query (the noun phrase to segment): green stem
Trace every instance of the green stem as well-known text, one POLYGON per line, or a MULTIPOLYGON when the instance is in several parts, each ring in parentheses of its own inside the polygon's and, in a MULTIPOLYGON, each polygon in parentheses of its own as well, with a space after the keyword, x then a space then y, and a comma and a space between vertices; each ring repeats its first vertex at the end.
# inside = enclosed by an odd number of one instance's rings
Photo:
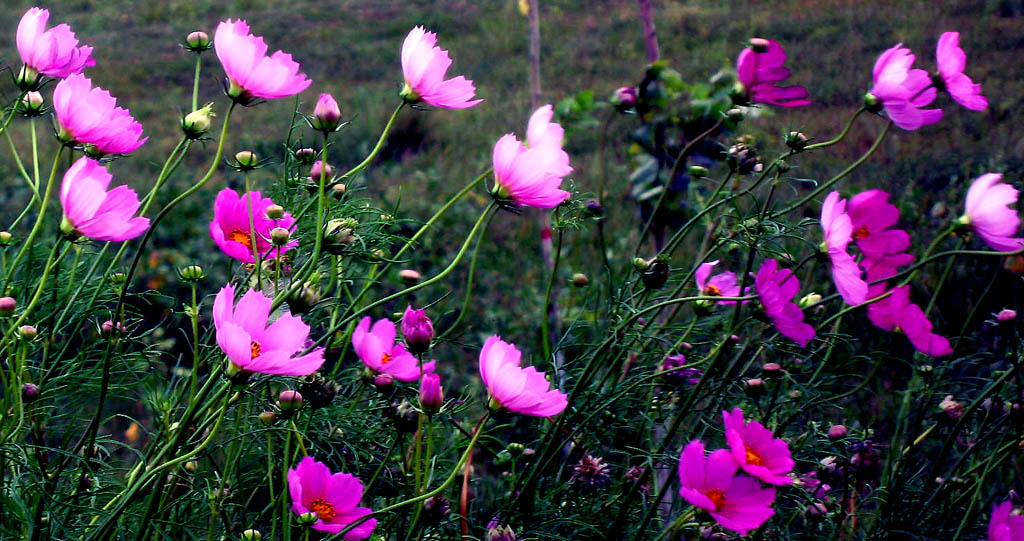
POLYGON ((386 124, 384 129, 375 146, 367 157, 359 164, 340 176, 339 181, 343 181, 353 177, 367 167, 376 157, 382 149, 399 113, 406 104, 403 100, 396 108, 386 124))
POLYGON ((34 225, 14 260, 9 268, 2 287, 0 287, 0 291, 6 291, 9 284, 13 277, 14 271, 18 268, 21 261, 25 254, 27 248, 33 246, 36 238, 41 229, 46 217, 46 210, 55 185, 55 181, 59 167, 59 163, 64 147, 60 146, 56 152, 48 181, 40 206, 40 210, 34 225))
POLYGON ((831 140, 819 143, 812 144, 805 147, 805 150, 812 150, 829 146, 836 144, 842 141, 847 135, 855 121, 862 113, 866 112, 866 108, 861 106, 854 114, 847 123, 844 128, 838 136, 831 140))
MULTIPOLYGON (((542 335, 543 357, 546 362, 551 362, 552 358, 550 329, 550 322, 552 314, 548 313, 552 310, 552 292, 559 266, 564 234, 563 230, 559 228, 557 241, 554 250, 554 259, 548 281, 546 286, 542 317, 542 335)), ((553 314, 556 319, 558 314, 553 314)))

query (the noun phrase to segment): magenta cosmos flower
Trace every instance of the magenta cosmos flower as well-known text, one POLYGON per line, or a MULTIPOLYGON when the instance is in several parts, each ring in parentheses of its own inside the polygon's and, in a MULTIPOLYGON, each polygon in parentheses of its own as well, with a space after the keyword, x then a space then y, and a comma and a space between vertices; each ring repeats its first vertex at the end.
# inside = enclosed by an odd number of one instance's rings
MULTIPOLYGON (((711 270, 720 262, 716 260, 701 264, 698 268, 695 274, 695 278, 699 294, 705 296, 737 297, 741 295, 741 289, 738 283, 735 273, 728 271, 711 276, 711 270)), ((736 301, 718 301, 724 305, 734 305, 736 301)))
POLYGON ((743 536, 764 524, 775 513, 771 507, 776 495, 775 487, 762 488, 759 482, 751 477, 736 475, 738 467, 728 450, 720 449, 705 457, 705 447, 701 441, 692 441, 683 449, 678 466, 678 473, 681 485, 679 494, 693 505, 708 512, 722 527, 736 532, 743 536))
POLYGON ((948 355, 952 353, 949 341, 945 338, 932 332, 933 326, 919 306, 910 302, 910 289, 908 285, 891 289, 892 293, 887 297, 869 305, 868 316, 872 323, 883 330, 892 331, 899 331, 906 335, 916 350, 928 356, 936 357, 948 355))
POLYGON ((751 101, 786 107, 796 107, 810 105, 807 90, 802 86, 779 87, 775 84, 790 78, 790 70, 784 67, 787 57, 785 50, 778 42, 755 37, 751 42, 752 47, 743 50, 737 60, 737 74, 740 82, 748 93, 751 101))
POLYGON ((722 411, 726 439, 735 462, 742 470, 766 483, 777 485, 788 485, 794 483, 790 475, 795 465, 788 445, 784 440, 774 437, 772 432, 756 421, 745 422, 741 408, 735 408, 732 412, 722 411))
POLYGON ((968 191, 966 199, 966 212, 958 221, 969 226, 990 246, 997 251, 1008 252, 1020 250, 1024 245, 1024 239, 1015 236, 1021 223, 1017 211, 1009 207, 1017 202, 1018 191, 1010 185, 1001 182, 1002 174, 989 173, 975 179, 968 191))
POLYGON ((805 322, 802 310, 792 300, 799 291, 800 285, 797 279, 789 269, 778 270, 778 260, 770 259, 765 262, 760 269, 755 279, 755 288, 765 312, 781 334, 788 337, 802 347, 806 347, 807 343, 815 336, 815 329, 805 322))
POLYGON ((311 374, 321 367, 324 361, 324 348, 318 348, 305 355, 293 356, 304 349, 311 328, 299 318, 285 311, 268 326, 273 300, 257 290, 248 290, 235 306, 234 299, 236 289, 229 283, 216 296, 213 308, 213 313, 218 344, 235 368, 251 372, 285 376, 303 376, 311 374))
POLYGON ((853 306, 861 304, 865 301, 868 289, 867 284, 861 277, 862 271, 853 258, 846 250, 852 238, 853 229, 850 216, 846 212, 847 201, 840 198, 839 192, 833 191, 826 198, 822 206, 820 222, 824 233, 824 245, 831 263, 831 271, 838 290, 844 301, 853 306))
POLYGON ((425 30, 422 26, 415 26, 404 40, 401 53, 401 60, 405 82, 405 86, 401 96, 411 103, 422 102, 438 107, 452 109, 471 108, 484 100, 474 99, 475 89, 472 81, 460 76, 445 80, 445 75, 452 62, 447 51, 436 46, 436 34, 425 30))
POLYGON ((539 417, 549 417, 560 413, 567 407, 567 396, 559 390, 551 388, 551 384, 542 373, 532 366, 524 368, 520 365, 521 353, 515 346, 502 340, 496 334, 486 340, 479 357, 479 366, 482 379, 489 392, 491 401, 503 408, 516 413, 539 417))
POLYGON ((277 226, 291 231, 295 230, 295 220, 290 213, 285 213, 281 219, 275 220, 267 217, 266 209, 275 203, 269 198, 265 198, 258 192, 250 192, 241 196, 231 188, 224 188, 216 197, 214 209, 214 219, 209 224, 209 231, 212 238, 217 245, 225 254, 244 263, 254 263, 252 239, 249 218, 250 198, 253 216, 252 228, 255 232, 256 250, 262 259, 273 259, 298 245, 298 240, 292 240, 280 247, 273 246, 270 240, 270 231, 277 226))
POLYGON ((95 60, 91 57, 92 47, 86 46, 78 46, 78 41, 74 33, 67 24, 60 24, 46 31, 46 26, 49 16, 49 10, 33 7, 24 14, 19 23, 16 36, 17 48, 22 61, 27 69, 24 74, 25 84, 33 87, 38 75, 32 77, 28 70, 51 77, 61 78, 80 73, 87 67, 95 65, 95 60))
POLYGON ((946 32, 941 35, 937 45, 936 54, 939 75, 942 81, 944 89, 959 103, 966 108, 977 111, 982 111, 988 108, 988 99, 981 94, 981 85, 975 83, 963 72, 966 64, 966 55, 959 45, 959 32, 946 32))
MULTIPOLYGON (((371 508, 357 507, 363 496, 364 487, 360 479, 348 473, 332 473, 328 466, 307 455, 293 468, 288 470, 288 487, 292 502, 291 509, 297 516, 312 512, 317 515, 317 521, 310 526, 316 530, 335 534, 356 520, 371 513, 371 508)), ((343 539, 356 540, 368 538, 376 526, 376 519, 369 519, 355 527, 344 535, 343 539)))
POLYGON ((911 243, 909 234, 903 230, 891 228, 897 224, 900 214, 900 209, 888 202, 889 194, 883 190, 871 189, 860 193, 850 198, 847 211, 852 227, 852 238, 867 260, 875 260, 907 250, 911 243))
POLYGON ((109 92, 98 87, 93 88, 90 80, 81 74, 73 74, 56 84, 53 94, 53 107, 60 127, 59 138, 66 143, 79 143, 87 146, 87 150, 100 154, 127 154, 133 152, 146 142, 149 138, 140 138, 143 132, 143 126, 133 118, 128 110, 116 105, 116 100, 109 92))
POLYGON ((915 130, 923 126, 940 122, 943 112, 939 109, 922 109, 934 101, 937 93, 927 72, 921 69, 910 69, 916 57, 900 43, 884 52, 877 60, 873 70, 874 86, 869 93, 878 99, 894 123, 901 128, 907 130, 915 130))
POLYGON ((994 506, 988 529, 988 541, 1024 541, 1024 516, 1013 513, 1013 505, 1011 501, 1006 501, 1002 503, 994 506))
POLYGON ((532 114, 528 125, 527 138, 528 146, 521 143, 514 134, 506 134, 497 141, 493 153, 493 164, 496 182, 493 192, 499 199, 511 201, 514 205, 541 208, 554 208, 570 197, 570 193, 560 189, 562 179, 572 171, 567 153, 562 149, 563 129, 556 123, 550 122, 553 112, 551 105, 543 105, 532 114))
POLYGON ((353 332, 352 339, 353 348, 358 356, 367 367, 377 374, 389 374, 395 378, 404 381, 417 381, 423 373, 433 372, 435 367, 435 361, 424 362, 421 370, 419 362, 415 356, 408 352, 403 344, 396 342, 396 325, 389 320, 381 319, 373 323, 371 328, 371 318, 367 315, 359 323, 353 332))
POLYGON ((299 71, 300 65, 292 59, 291 55, 278 50, 270 56, 266 56, 268 48, 262 37, 252 35, 246 21, 229 19, 218 24, 214 39, 215 50, 229 81, 228 95, 243 104, 248 103, 257 98, 270 99, 282 98, 295 95, 309 87, 312 81, 299 71))
POLYGON ((137 193, 125 184, 108 191, 112 176, 105 168, 93 159, 82 157, 75 162, 64 175, 60 192, 60 200, 64 215, 61 228, 67 233, 80 235, 99 241, 125 241, 141 235, 149 226, 150 219, 142 217, 134 217, 140 205, 137 193))
POLYGON ((435 334, 432 322, 423 309, 414 309, 408 305, 403 315, 401 322, 402 333, 408 349, 414 353, 425 353, 429 348, 435 334))

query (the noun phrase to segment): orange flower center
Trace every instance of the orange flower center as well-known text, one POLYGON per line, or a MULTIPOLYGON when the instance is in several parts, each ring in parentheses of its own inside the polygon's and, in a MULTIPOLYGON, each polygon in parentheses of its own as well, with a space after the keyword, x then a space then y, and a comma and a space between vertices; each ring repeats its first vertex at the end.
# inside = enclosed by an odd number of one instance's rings
POLYGON ((714 285, 708 284, 705 288, 705 294, 708 296, 721 296, 722 292, 720 288, 714 285))
POLYGON ((715 506, 716 510, 720 510, 725 503, 726 499, 724 492, 720 489, 714 488, 712 489, 707 489, 704 493, 712 502, 715 506))
POLYGON ((258 341, 252 340, 250 344, 251 352, 251 359, 254 359, 260 356, 262 352, 262 346, 258 341))
POLYGON ((236 230, 231 232, 228 236, 228 240, 238 242, 250 249, 252 248, 252 238, 249 232, 239 231, 241 230, 236 230))
POLYGON ((310 509, 316 513, 320 519, 327 521, 334 518, 337 514, 333 505, 322 498, 317 498, 310 503, 310 509))
POLYGON ((870 233, 864 225, 856 230, 852 234, 852 238, 857 240, 861 240, 868 237, 870 233))
POLYGON ((746 460, 747 464, 762 466, 763 462, 762 458, 749 447, 745 447, 746 456, 746 460))
POLYGON ((388 363, 392 360, 392 357, 390 353, 383 353, 382 357, 381 362, 382 365, 386 365, 388 363))

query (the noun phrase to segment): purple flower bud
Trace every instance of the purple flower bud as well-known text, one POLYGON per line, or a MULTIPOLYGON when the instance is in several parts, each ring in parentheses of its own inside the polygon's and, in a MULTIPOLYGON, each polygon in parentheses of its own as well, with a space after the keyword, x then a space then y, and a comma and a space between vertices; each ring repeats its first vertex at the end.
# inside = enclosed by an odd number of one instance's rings
POLYGON ((340 123, 341 115, 340 108, 334 97, 327 93, 322 93, 316 105, 310 124, 313 129, 322 132, 331 132, 337 129, 340 123))
POLYGON ((119 322, 115 325, 114 321, 108 320, 103 322, 100 329, 103 336, 110 336, 115 329, 119 332, 123 332, 126 330, 123 324, 119 322))
POLYGON ((4 316, 12 314, 16 308, 17 304, 15 299, 11 297, 2 297, 0 300, 0 316, 4 316))
POLYGON ((404 338, 409 351, 414 354, 421 354, 427 351, 434 336, 434 329, 430 318, 426 316, 425 310, 420 309, 418 310, 408 306, 403 315, 401 325, 404 338))
POLYGON ((996 317, 998 322, 1006 322, 1014 320, 1017 316, 1017 311, 1010 309, 1004 309, 999 311, 996 317))
POLYGON ((303 396, 297 391, 291 390, 287 390, 280 393, 276 404, 283 410, 297 410, 301 408, 303 401, 303 396))
POLYGON ((844 425, 837 424, 830 427, 827 434, 830 439, 840 439, 846 437, 848 430, 844 425))
POLYGON ((774 362, 770 362, 766 363, 762 366, 762 371, 769 375, 774 375, 779 373, 783 370, 780 364, 774 362))
POLYGON ((38 333, 35 327, 28 325, 24 325, 18 328, 18 333, 21 338, 27 341, 32 341, 37 337, 38 333))
POLYGON ((420 395, 419 395, 421 407, 425 412, 432 414, 440 410, 444 402, 444 397, 439 375, 435 373, 428 373, 423 375, 421 382, 420 395))
POLYGON ((948 395, 939 403, 940 415, 948 421, 957 421, 962 417, 965 408, 963 404, 954 400, 952 395, 948 395))
POLYGON ((747 394, 755 397, 764 395, 766 391, 764 381, 759 378, 752 378, 744 381, 744 389, 747 394))
POLYGON ((310 179, 315 182, 320 182, 322 172, 326 172, 326 178, 329 179, 333 176, 333 168, 328 164, 324 168, 322 161, 318 160, 313 163, 310 172, 310 179))
POLYGON ((21 392, 22 401, 27 404, 34 402, 38 398, 39 394, 39 388, 34 384, 30 383, 26 383, 22 385, 21 392))
POLYGON ((636 105, 637 99, 637 91, 635 87, 621 87, 614 91, 610 101, 615 107, 621 111, 624 111, 629 109, 636 105))
POLYGON ((387 373, 382 373, 373 377, 373 383, 379 392, 387 392, 393 387, 394 383, 394 378, 391 374, 387 373))
POLYGON ((200 31, 191 32, 186 38, 185 43, 185 48, 193 52, 199 53, 209 49, 212 47, 212 42, 207 33, 200 31))

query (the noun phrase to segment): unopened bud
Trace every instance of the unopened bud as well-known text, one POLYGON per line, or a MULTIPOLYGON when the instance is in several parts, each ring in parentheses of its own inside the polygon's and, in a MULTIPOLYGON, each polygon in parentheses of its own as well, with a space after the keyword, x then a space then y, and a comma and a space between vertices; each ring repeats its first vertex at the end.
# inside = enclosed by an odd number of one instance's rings
POLYGON ((212 47, 212 42, 207 33, 200 31, 191 32, 186 38, 185 43, 185 48, 191 52, 200 53, 209 49, 212 47))
POLYGON ((110 336, 115 330, 119 332, 123 332, 126 330, 124 326, 121 322, 115 323, 111 320, 107 320, 102 323, 100 328, 102 336, 110 336))
POLYGON ((424 309, 414 309, 409 305, 402 315, 401 324, 402 333, 409 351, 415 354, 425 353, 429 348, 435 334, 431 319, 426 314, 424 309))
POLYGON ((20 112, 27 116, 38 116, 43 113, 44 105, 44 98, 38 91, 30 91, 22 98, 20 112))
POLYGON ((373 380, 373 383, 377 390, 383 392, 388 392, 394 385, 394 377, 388 373, 382 373, 375 376, 373 380))
MULTIPOLYGON (((1017 311, 1010 309, 1003 309, 999 311, 996 317, 997 321, 1002 322, 1006 322, 1014 320, 1017 316, 1017 311)), ((0 302, 2 302, 1 298, 0 302)))
POLYGON ((802 310, 816 304, 820 303, 823 297, 819 294, 815 293, 809 293, 803 297, 798 301, 798 305, 802 310))
POLYGON ((423 411, 431 414, 438 412, 441 408, 444 402, 444 395, 440 380, 440 376, 434 373, 426 373, 421 380, 421 386, 419 395, 421 407, 423 411))
POLYGON ((516 457, 522 455, 525 449, 524 445, 520 443, 513 442, 508 444, 506 448, 510 455, 516 457))
POLYGON ((962 403, 954 400, 952 395, 948 395, 939 403, 940 414, 950 421, 958 421, 963 415, 965 407, 962 403))
POLYGON ((321 299, 321 295, 318 285, 306 282, 293 294, 287 297, 286 301, 292 313, 305 314, 309 312, 321 299))
POLYGON ((270 231, 270 235, 272 243, 276 246, 283 246, 287 245, 290 240, 290 232, 286 229, 282 227, 275 227, 270 231))
POLYGON ((20 338, 27 341, 32 341, 37 337, 38 333, 36 328, 30 325, 24 325, 18 328, 18 333, 20 338))
POLYGON ((127 277, 125 273, 121 272, 118 272, 111 274, 110 279, 111 284, 117 285, 125 283, 127 277))
POLYGON ((704 178, 708 176, 709 172, 708 168, 701 166, 695 165, 688 168, 690 176, 697 178, 704 178))
POLYGON ((198 462, 194 460, 186 462, 183 466, 186 472, 191 473, 195 473, 198 469, 198 462))
POLYGON ((768 375, 774 375, 782 372, 782 368, 780 364, 774 362, 765 363, 762 367, 762 371, 768 375))
POLYGON ((0 297, 0 316, 7 316, 11 314, 15 311, 17 304, 16 300, 11 297, 0 297))
POLYGON ((258 160, 256 154, 251 151, 239 151, 235 156, 236 163, 238 168, 244 170, 250 170, 255 168, 258 164, 258 160))
POLYGON ((211 123, 211 118, 215 116, 212 110, 212 101, 201 108, 191 112, 184 117, 181 122, 181 128, 189 139, 199 139, 210 129, 211 123))
POLYGON ((846 426, 837 424, 838 425, 832 425, 828 430, 827 434, 830 439, 840 439, 844 438, 848 434, 848 430, 846 426))
POLYGON ((284 411, 291 411, 300 409, 303 401, 302 395, 298 391, 290 390, 280 392, 277 402, 277 406, 284 411))
POLYGON ((751 38, 749 42, 749 46, 754 52, 758 53, 762 53, 767 52, 770 45, 769 40, 762 38, 751 38))
POLYGON ((182 268, 179 272, 180 277, 187 282, 197 282, 205 278, 205 273, 202 267, 197 265, 190 265, 182 268))
POLYGON ((276 422, 277 418, 277 414, 272 411, 264 411, 258 415, 258 419, 263 425, 267 426, 271 426, 276 422))
POLYGON ((764 395, 766 391, 764 381, 759 378, 752 378, 744 381, 744 389, 747 394, 753 397, 756 397, 764 395))
POLYGON ((571 279, 571 282, 574 287, 581 288, 587 286, 589 283, 589 279, 585 274, 581 273, 574 273, 571 279))
POLYGON ((601 219, 604 215, 604 207, 599 201, 595 200, 588 200, 585 204, 585 208, 590 217, 596 219, 601 219))
POLYGON ((801 152, 807 148, 808 138, 804 133, 793 131, 795 132, 790 132, 786 135, 785 140, 786 145, 795 152, 801 152))
POLYGON ((324 167, 322 161, 318 160, 313 163, 313 164, 310 170, 310 177, 313 182, 320 182, 322 174, 326 174, 326 178, 329 179, 333 176, 333 170, 329 163, 324 167))
POLYGON ((346 192, 347 188, 346 184, 342 183, 336 183, 331 188, 331 194, 335 199, 339 200, 343 197, 346 192))
POLYGON ((421 280, 422 276, 418 271, 411 269, 404 269, 398 272, 399 278, 407 285, 413 285, 417 283, 421 280))
POLYGON ((315 130, 323 132, 331 132, 336 130, 340 124, 341 116, 340 108, 334 97, 327 93, 322 93, 319 98, 313 114, 309 121, 311 127, 315 130))
POLYGON ((37 400, 39 395, 39 390, 38 386, 32 383, 24 383, 21 388, 21 395, 22 401, 26 404, 30 404, 37 400))
POLYGON ((319 519, 318 515, 314 512, 306 512, 298 516, 297 521, 300 525, 311 525, 316 523, 319 519))
POLYGON ((743 120, 744 116, 743 111, 738 108, 732 108, 727 111, 726 115, 729 121, 734 122, 739 122, 743 120))
POLYGON ((863 105, 868 111, 873 112, 880 112, 882 104, 880 100, 872 94, 868 93, 863 96, 863 105))
POLYGON ((614 91, 614 92, 610 100, 611 104, 619 111, 625 111, 635 106, 637 101, 637 89, 634 87, 622 87, 614 91))
POLYGON ((242 532, 241 537, 242 541, 258 541, 262 539, 262 534, 258 530, 252 529, 248 529, 242 532))
POLYGON ((5 231, 0 231, 0 246, 9 246, 13 240, 13 236, 9 232, 5 231))
POLYGON ((295 150, 293 154, 296 160, 302 164, 307 165, 312 164, 316 157, 316 151, 311 148, 302 148, 295 150))

